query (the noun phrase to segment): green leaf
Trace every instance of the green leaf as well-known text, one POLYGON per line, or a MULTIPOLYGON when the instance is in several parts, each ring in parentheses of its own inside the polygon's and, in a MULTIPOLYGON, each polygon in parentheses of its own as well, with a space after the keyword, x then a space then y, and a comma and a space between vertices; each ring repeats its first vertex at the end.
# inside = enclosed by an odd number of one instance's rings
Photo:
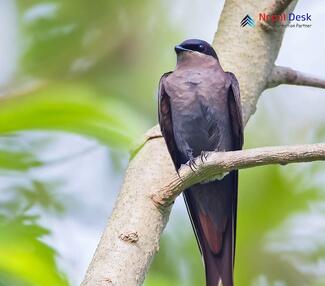
POLYGON ((0 169, 14 171, 26 171, 31 168, 34 167, 39 167, 43 164, 35 158, 32 154, 25 152, 17 152, 2 150, 0 150, 0 169))
POLYGON ((94 89, 86 85, 78 83, 63 83, 49 85, 27 95, 14 97, 5 98, 0 101, 0 133, 5 134, 12 132, 31 130, 51 130, 71 132, 95 138, 104 143, 110 146, 121 149, 128 149, 135 138, 137 138, 144 128, 144 124, 139 120, 137 115, 125 104, 121 101, 112 97, 104 98, 99 96, 94 89))
MULTIPOLYGON (((20 277, 18 278, 25 283, 21 285, 39 286, 43 285, 52 286, 65 286, 69 284, 66 279, 56 267, 55 258, 56 254, 54 250, 39 239, 50 232, 44 228, 35 223, 35 217, 27 216, 22 216, 11 220, 3 216, 0 216, 0 273, 5 273, 4 278, 0 277, 0 286, 5 280, 10 281, 9 277, 20 277)), ((18 284, 6 284, 6 286, 15 286, 18 284)))

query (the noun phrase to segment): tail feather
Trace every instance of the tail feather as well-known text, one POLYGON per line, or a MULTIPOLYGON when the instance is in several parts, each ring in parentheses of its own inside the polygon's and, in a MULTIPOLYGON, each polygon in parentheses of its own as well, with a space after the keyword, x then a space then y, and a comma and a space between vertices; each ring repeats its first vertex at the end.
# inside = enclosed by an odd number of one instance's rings
POLYGON ((224 242, 222 251, 218 254, 214 254, 213 252, 206 249, 204 256, 203 254, 204 259, 206 278, 206 286, 219 286, 221 281, 223 286, 234 286, 233 277, 233 263, 232 259, 233 255, 232 236, 232 226, 230 225, 228 226, 224 235, 224 242))
POLYGON ((235 243, 236 221, 237 195, 237 172, 235 171, 228 175, 222 180, 206 184, 196 185, 190 189, 184 192, 184 196, 187 207, 200 249, 203 257, 206 277, 206 286, 234 286, 233 277, 234 255, 235 243))

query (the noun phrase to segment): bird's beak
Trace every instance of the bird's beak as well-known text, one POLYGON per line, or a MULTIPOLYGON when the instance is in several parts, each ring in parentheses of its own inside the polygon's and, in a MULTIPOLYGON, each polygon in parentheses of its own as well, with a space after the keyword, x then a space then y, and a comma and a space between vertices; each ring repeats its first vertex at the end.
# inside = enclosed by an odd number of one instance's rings
POLYGON ((189 51, 189 50, 185 48, 180 45, 176 45, 175 48, 176 55, 177 54, 185 51, 189 51))

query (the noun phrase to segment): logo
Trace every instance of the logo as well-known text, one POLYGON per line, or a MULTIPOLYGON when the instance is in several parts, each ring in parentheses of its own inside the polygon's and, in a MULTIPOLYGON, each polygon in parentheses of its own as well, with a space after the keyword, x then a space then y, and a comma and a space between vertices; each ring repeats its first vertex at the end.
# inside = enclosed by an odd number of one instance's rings
POLYGON ((300 22, 310 22, 312 21, 311 16, 311 14, 307 13, 306 14, 284 13, 278 15, 274 14, 273 15, 269 15, 265 13, 259 13, 259 21, 266 21, 274 23, 276 22, 285 23, 286 21, 293 22, 293 21, 300 22))
POLYGON ((245 27, 247 25, 251 27, 255 27, 255 22, 253 18, 251 16, 247 15, 242 19, 241 23, 241 27, 245 27))
MULTIPOLYGON (((263 12, 259 12, 256 18, 259 23, 266 23, 271 26, 277 27, 277 26, 289 28, 308 28, 312 27, 312 18, 310 13, 299 13, 301 14, 295 13, 269 14, 263 12)), ((253 28, 257 25, 254 18, 247 14, 241 21, 240 26, 243 27, 247 26, 253 28)))
POLYGON ((267 22, 272 25, 274 25, 277 23, 281 26, 291 28, 310 28, 312 25, 312 21, 311 14, 309 13, 300 14, 290 13, 274 14, 270 15, 263 13, 259 13, 258 17, 260 22, 267 22))

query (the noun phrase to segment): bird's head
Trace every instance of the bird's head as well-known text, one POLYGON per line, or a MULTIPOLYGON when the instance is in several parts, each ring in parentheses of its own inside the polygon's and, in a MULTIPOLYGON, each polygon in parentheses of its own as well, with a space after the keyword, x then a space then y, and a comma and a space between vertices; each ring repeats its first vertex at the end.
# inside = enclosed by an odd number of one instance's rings
POLYGON ((217 60, 218 60, 217 54, 216 53, 212 46, 207 42, 202 40, 196 39, 188 39, 190 40, 186 40, 180 44, 175 46, 175 51, 177 55, 178 58, 184 54, 184 53, 191 52, 196 52, 210 56, 211 56, 217 60))

